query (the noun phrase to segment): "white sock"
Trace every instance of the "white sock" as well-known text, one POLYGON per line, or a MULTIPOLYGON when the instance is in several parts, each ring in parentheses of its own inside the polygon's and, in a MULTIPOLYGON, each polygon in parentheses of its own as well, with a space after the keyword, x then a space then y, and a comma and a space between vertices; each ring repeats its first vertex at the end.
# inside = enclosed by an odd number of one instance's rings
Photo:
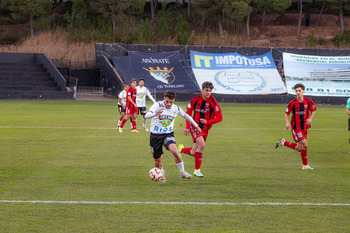
POLYGON ((180 173, 183 173, 185 171, 184 168, 184 164, 182 161, 181 163, 177 163, 177 165, 180 171, 180 173))
POLYGON ((118 119, 118 127, 120 127, 121 123, 120 119, 119 121, 118 119))
POLYGON ((147 123, 147 119, 144 118, 143 121, 143 127, 146 127, 147 123))

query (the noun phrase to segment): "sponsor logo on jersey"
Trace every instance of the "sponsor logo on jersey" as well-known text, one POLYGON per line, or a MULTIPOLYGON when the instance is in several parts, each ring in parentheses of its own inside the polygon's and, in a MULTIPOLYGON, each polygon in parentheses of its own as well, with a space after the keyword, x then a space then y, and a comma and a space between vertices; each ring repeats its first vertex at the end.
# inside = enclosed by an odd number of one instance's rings
POLYGON ((175 117, 168 115, 160 115, 159 118, 160 119, 160 123, 161 123, 163 127, 168 127, 172 122, 175 118, 175 117))

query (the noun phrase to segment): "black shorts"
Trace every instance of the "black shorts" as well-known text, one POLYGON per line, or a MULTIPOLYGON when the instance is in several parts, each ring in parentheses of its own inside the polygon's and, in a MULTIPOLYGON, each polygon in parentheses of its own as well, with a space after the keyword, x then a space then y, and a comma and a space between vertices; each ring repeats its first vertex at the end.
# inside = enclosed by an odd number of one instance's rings
POLYGON ((125 109, 120 105, 118 105, 118 109, 120 113, 125 112, 125 109))
POLYGON ((146 115, 147 112, 146 107, 138 107, 138 114, 145 115, 146 115))
POLYGON ((150 136, 150 146, 153 156, 155 159, 160 158, 163 153, 162 145, 163 146, 168 150, 168 146, 173 143, 176 144, 174 134, 172 131, 171 133, 165 134, 155 134, 151 133, 150 136))

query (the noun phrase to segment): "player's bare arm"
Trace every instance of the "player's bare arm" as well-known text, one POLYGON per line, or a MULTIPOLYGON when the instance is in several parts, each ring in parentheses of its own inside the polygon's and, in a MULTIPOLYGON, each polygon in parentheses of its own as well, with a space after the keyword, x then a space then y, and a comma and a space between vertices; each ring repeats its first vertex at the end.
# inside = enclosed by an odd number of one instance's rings
POLYGON ((128 96, 128 98, 129 102, 130 102, 137 108, 138 108, 137 104, 134 102, 130 96, 128 96))
POLYGON ((286 113, 285 116, 286 126, 285 127, 287 131, 291 126, 291 125, 289 121, 289 114, 286 113))
POLYGON ((307 125, 311 125, 311 123, 315 114, 315 111, 313 111, 308 119, 306 119, 306 123, 307 125))
POLYGON ((122 103, 122 102, 121 98, 118 98, 118 102, 120 106, 122 106, 123 109, 125 109, 125 107, 122 103))

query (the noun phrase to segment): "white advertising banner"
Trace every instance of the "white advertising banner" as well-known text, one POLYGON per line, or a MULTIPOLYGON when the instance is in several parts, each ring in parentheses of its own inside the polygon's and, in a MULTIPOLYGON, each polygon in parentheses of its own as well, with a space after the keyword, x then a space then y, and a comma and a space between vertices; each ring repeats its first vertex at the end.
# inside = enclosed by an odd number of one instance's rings
POLYGON ((286 93, 287 90, 275 66, 274 61, 270 52, 259 56, 244 56, 237 53, 223 53, 219 54, 215 53, 207 53, 191 51, 191 59, 192 69, 195 75, 199 88, 206 81, 211 81, 214 85, 213 93, 222 94, 248 94, 252 95, 265 94, 277 94, 286 93))
POLYGON ((294 94, 293 86, 298 83, 303 83, 306 89, 304 95, 324 96, 350 96, 350 56, 332 56, 317 56, 303 55, 287 53, 283 53, 283 58, 284 70, 288 92, 289 94, 294 94))

